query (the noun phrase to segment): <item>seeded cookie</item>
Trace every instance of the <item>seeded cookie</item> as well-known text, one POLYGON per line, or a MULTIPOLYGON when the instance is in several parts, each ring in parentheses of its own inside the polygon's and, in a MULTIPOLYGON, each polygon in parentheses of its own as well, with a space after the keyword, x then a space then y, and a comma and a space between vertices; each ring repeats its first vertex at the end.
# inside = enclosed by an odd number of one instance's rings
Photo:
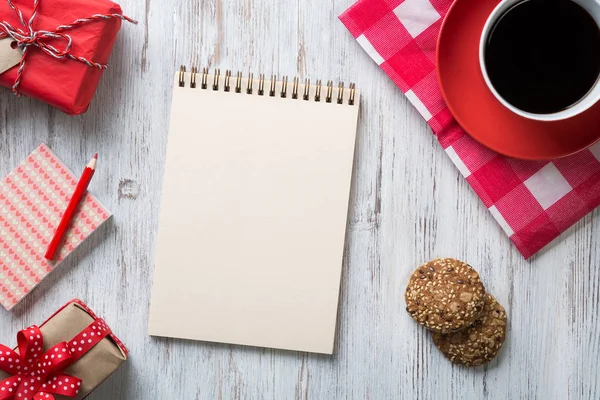
POLYGON ((470 327, 458 332, 447 334, 434 333, 433 338, 434 343, 444 354, 448 358, 454 363, 467 366, 476 366, 484 364, 490 361, 497 356, 504 342, 506 335, 507 316, 505 310, 496 300, 493 296, 486 294, 486 298, 483 312, 481 317, 470 327))
POLYGON ((418 323, 435 332, 446 333, 454 332, 467 327, 477 320, 480 315, 484 305, 485 290, 478 274, 472 267, 465 263, 454 259, 445 258, 433 260, 419 267, 412 275, 406 289, 405 296, 408 312, 418 323))

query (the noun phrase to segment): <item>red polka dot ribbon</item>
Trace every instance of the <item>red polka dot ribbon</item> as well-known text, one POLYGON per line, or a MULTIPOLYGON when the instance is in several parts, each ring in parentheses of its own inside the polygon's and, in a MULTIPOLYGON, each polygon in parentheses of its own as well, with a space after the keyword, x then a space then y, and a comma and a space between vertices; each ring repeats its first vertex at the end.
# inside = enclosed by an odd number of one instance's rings
POLYGON ((96 319, 95 321, 82 331, 70 341, 67 343, 71 356, 72 363, 75 362, 84 355, 99 342, 105 337, 111 334, 111 330, 102 319, 96 319))
POLYGON ((69 342, 60 342, 45 352, 42 331, 36 326, 32 326, 17 333, 17 338, 19 354, 5 345, 0 345, 0 369, 12 375, 12 376, 0 382, 0 400, 54 400, 54 394, 70 397, 77 397, 81 384, 81 379, 63 373, 62 371, 76 361, 105 337, 112 332, 102 320, 98 319, 92 323, 69 342))

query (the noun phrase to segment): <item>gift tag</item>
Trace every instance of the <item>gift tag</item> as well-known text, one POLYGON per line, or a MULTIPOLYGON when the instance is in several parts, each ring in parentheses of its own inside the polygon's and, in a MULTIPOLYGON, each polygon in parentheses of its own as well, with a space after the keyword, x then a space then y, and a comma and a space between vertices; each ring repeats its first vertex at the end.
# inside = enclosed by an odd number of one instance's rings
POLYGON ((22 48, 12 48, 12 43, 16 41, 12 38, 8 37, 6 38, 0 39, 0 74, 20 63, 23 53, 22 48))

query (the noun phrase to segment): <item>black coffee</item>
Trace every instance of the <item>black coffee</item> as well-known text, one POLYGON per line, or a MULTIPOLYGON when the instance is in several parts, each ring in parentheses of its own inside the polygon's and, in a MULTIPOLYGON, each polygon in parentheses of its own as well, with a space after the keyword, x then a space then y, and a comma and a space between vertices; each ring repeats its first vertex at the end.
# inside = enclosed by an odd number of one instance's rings
POLYGON ((597 24, 587 11, 571 0, 526 0, 515 5, 503 15, 493 28, 489 37, 484 57, 489 77, 495 89, 507 102, 524 111, 541 114, 546 114, 562 111, 574 105, 586 95, 595 84, 600 74, 600 30, 597 24))

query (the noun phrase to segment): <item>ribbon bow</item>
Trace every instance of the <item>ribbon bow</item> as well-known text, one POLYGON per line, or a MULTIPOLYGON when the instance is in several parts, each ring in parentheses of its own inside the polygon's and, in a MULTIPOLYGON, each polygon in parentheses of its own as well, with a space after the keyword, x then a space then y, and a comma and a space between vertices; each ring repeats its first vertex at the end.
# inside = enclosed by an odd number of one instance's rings
POLYGON ((53 393, 69 397, 75 397, 78 393, 82 380, 61 372, 74 361, 74 357, 66 342, 58 343, 43 354, 43 336, 38 326, 32 326, 17 333, 19 354, 6 346, 0 344, 0 369, 12 375, 12 376, 0 382, 0 400, 54 400, 53 393))
POLYGON ((72 40, 71 36, 63 32, 91 22, 116 18, 135 24, 138 22, 120 14, 95 14, 88 18, 78 19, 71 24, 61 25, 52 31, 42 30, 37 31, 33 29, 33 23, 35 19, 39 5, 39 0, 34 0, 33 12, 29 20, 25 20, 21 11, 11 0, 7 0, 8 4, 16 13, 23 28, 14 27, 6 21, 0 20, 0 38, 10 37, 14 39, 18 47, 23 48, 23 54, 19 66, 16 78, 12 88, 13 93, 19 95, 18 89, 22 76, 29 48, 33 46, 38 48, 48 55, 58 59, 69 58, 84 63, 90 67, 101 69, 106 69, 109 65, 94 62, 83 57, 77 56, 71 53, 72 40), (63 48, 57 48, 48 42, 58 39, 63 42, 63 48))

